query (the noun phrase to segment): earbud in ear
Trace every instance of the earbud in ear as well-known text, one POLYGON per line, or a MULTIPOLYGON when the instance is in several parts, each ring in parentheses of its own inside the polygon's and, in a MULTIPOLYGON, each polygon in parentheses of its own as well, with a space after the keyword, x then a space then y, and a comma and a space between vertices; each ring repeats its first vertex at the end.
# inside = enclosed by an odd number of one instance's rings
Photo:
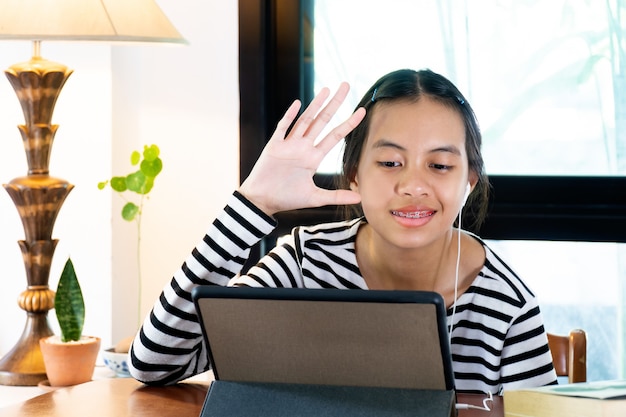
POLYGON ((465 205, 469 196, 471 192, 471 186, 469 182, 468 181, 466 188, 466 189, 463 200, 462 206, 466 206, 465 205))

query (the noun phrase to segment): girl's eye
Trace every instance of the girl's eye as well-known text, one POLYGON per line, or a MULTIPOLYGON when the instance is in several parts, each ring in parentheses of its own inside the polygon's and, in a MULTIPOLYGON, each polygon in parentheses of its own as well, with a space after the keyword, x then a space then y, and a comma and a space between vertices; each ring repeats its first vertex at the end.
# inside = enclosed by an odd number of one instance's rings
POLYGON ((402 165, 398 162, 390 161, 381 161, 377 163, 379 164, 379 165, 384 167, 391 168, 398 167, 402 165))
POLYGON ((433 163, 433 164, 429 165, 433 168, 437 170, 450 170, 452 167, 448 165, 441 164, 437 164, 433 163))

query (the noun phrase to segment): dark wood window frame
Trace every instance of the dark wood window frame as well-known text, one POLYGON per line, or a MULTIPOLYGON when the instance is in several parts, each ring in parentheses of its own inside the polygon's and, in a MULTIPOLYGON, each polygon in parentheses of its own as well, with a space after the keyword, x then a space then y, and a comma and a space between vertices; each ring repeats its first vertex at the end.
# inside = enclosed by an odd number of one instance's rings
MULTIPOLYGON (((308 104, 312 95, 312 15, 313 0, 239 0, 240 116, 240 176, 243 180, 249 173, 285 109, 296 97, 308 104)), ((626 242, 626 177, 560 176, 498 176, 490 176, 492 194, 487 221, 476 233, 487 239, 613 242, 626 242)), ((250 261, 254 262, 275 244, 275 237, 288 232, 294 225, 318 223, 338 218, 338 211, 334 206, 283 213, 278 216, 279 228, 254 249, 250 261)), ((321 186, 332 187, 332 176, 319 175, 316 180, 321 186)))

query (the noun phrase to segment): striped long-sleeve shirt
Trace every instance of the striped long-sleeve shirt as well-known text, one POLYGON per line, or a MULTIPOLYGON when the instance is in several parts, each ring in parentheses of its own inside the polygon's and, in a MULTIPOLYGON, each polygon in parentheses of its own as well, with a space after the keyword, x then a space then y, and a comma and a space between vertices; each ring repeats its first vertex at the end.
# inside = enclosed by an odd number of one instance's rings
MULTIPOLYGON (((247 286, 368 289, 359 271, 355 253, 356 234, 362 219, 297 228, 245 275, 239 274, 247 258, 250 248, 275 228, 275 221, 253 205, 236 191, 224 209, 163 291, 136 337, 130 353, 130 372, 136 379, 149 384, 170 384, 210 369, 208 357, 190 292, 197 285, 243 285, 247 286)), ((556 383, 556 378, 537 300, 531 291, 503 261, 476 237, 485 248, 486 257, 484 265, 467 291, 457 299, 451 338, 451 349, 457 391, 496 393, 503 389, 538 386, 556 383)), ((448 320, 452 320, 452 309, 448 310, 448 320)))

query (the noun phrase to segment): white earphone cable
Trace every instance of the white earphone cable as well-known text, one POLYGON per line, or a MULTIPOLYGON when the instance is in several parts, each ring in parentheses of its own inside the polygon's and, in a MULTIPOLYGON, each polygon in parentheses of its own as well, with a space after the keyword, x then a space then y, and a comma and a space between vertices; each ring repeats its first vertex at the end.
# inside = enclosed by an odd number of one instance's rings
POLYGON ((462 206, 459 212, 458 224, 457 243, 457 253, 455 269, 455 278, 454 295, 452 311, 449 328, 449 343, 451 344, 453 325, 454 327, 454 321, 456 310, 456 303, 458 295, 458 289, 459 273, 460 265, 461 243, 461 230, 462 206))
POLYGON ((478 406, 470 404, 462 403, 457 403, 456 405, 456 409, 459 410, 466 410, 470 409, 487 411, 491 411, 491 404, 493 404, 493 395, 491 392, 487 392, 489 393, 486 393, 487 397, 483 399, 483 404, 482 406, 478 406))

